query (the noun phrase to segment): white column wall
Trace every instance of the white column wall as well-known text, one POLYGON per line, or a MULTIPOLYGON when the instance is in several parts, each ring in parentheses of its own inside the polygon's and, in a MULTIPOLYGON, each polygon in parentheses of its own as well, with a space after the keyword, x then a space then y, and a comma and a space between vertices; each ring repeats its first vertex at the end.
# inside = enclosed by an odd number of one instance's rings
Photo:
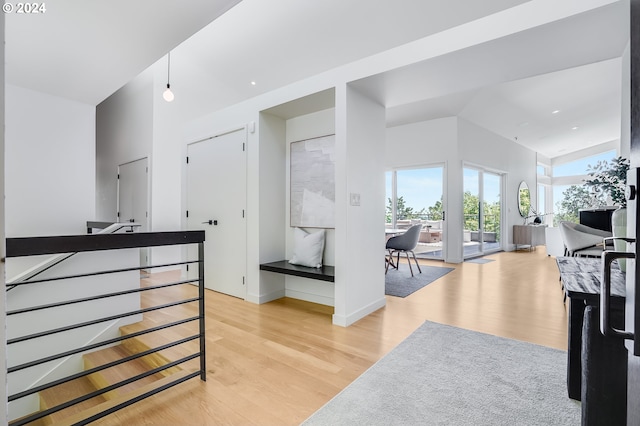
MULTIPOLYGON (((5 186, 5 231, 7 237, 20 237, 77 234, 86 234, 86 220, 95 220, 95 107, 7 84, 5 88, 5 186)), ((16 258, 6 265, 6 273, 9 278, 39 262, 37 258, 16 258)))
MULTIPOLYGON (((149 158, 149 177, 150 181, 148 218, 149 230, 154 232, 173 231, 181 229, 181 166, 183 159, 181 144, 181 130, 183 119, 178 97, 173 103, 168 103, 162 99, 161 79, 153 77, 160 72, 157 64, 144 72, 100 104, 97 108, 96 155, 97 178, 96 183, 97 190, 96 205, 98 220, 117 221, 117 169, 118 165, 145 157, 149 158)), ((150 264, 159 264, 180 261, 182 254, 181 247, 159 247, 151 249, 150 264)))
MULTIPOLYGON (((164 79, 166 70, 163 66, 163 60, 154 66, 153 103, 152 134, 150 170, 151 174, 151 194, 149 219, 150 231, 156 232, 175 231, 180 230, 183 212, 179 201, 181 197, 181 170, 183 164, 186 160, 182 154, 181 139, 181 130, 184 123, 184 115, 180 107, 185 100, 179 96, 171 103, 166 102, 161 95, 166 88, 164 79)), ((182 254, 182 247, 157 247, 152 249, 151 258, 154 264, 170 263, 180 261, 182 254)))
MULTIPOLYGON (((286 180, 286 150, 285 146, 286 130, 286 121, 282 118, 261 112, 258 127, 260 131, 260 142, 257 147, 259 158, 259 232, 258 253, 259 263, 267 263, 285 259, 286 253, 285 223, 283 219, 286 215, 286 198, 285 194, 286 180)), ((280 298, 285 296, 285 275, 266 272, 259 272, 259 286, 251 285, 247 290, 247 300, 256 303, 262 303, 280 298)), ((248 265, 248 269, 253 270, 252 265, 248 265)), ((248 257, 257 255, 251 252, 248 257)), ((254 216, 252 210, 250 216, 254 216)))
MULTIPOLYGON (((146 157, 151 159, 153 132, 153 82, 152 73, 148 70, 141 74, 132 81, 97 106, 96 117, 96 212, 97 220, 104 221, 117 221, 117 169, 118 165, 146 157)), ((153 176, 153 167, 150 171, 153 176)))
POLYGON ((5 169, 5 224, 7 237, 38 236, 86 233, 86 220, 95 220, 94 189, 95 169, 95 107, 7 84, 6 88, 5 169))
POLYGON ((336 267, 334 324, 347 326, 385 305, 384 284, 384 222, 385 196, 384 163, 385 141, 385 108, 368 98, 346 84, 336 88, 336 245, 335 259, 336 267), (350 205, 351 193, 359 194, 360 206, 350 205))

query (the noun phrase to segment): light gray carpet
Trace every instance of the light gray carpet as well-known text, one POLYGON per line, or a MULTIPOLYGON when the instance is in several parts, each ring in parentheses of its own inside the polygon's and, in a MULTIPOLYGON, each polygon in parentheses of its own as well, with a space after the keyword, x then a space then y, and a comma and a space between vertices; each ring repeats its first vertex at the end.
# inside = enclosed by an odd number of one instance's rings
POLYGON ((398 270, 390 267, 385 277, 385 294, 400 297, 405 297, 427 285, 439 278, 454 270, 454 268, 440 267, 421 265, 422 274, 418 272, 417 267, 413 264, 414 275, 412 278, 408 264, 401 263, 398 270))
POLYGON ((566 388, 566 352, 545 347, 429 322, 425 322, 420 328, 302 424, 309 426, 320 425, 557 425, 579 425, 581 418, 580 403, 568 398, 566 388))
POLYGON ((470 263, 475 263, 482 264, 489 263, 494 261, 493 259, 479 258, 475 258, 471 259, 465 260, 465 262, 470 263))

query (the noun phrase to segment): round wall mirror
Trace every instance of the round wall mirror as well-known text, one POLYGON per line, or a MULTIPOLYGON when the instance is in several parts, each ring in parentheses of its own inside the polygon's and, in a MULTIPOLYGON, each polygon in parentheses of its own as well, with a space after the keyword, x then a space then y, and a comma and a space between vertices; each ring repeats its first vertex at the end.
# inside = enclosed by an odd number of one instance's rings
POLYGON ((527 217, 529 214, 531 206, 531 201, 530 192, 526 182, 522 181, 519 186, 518 195, 518 204, 519 212, 522 217, 527 217))

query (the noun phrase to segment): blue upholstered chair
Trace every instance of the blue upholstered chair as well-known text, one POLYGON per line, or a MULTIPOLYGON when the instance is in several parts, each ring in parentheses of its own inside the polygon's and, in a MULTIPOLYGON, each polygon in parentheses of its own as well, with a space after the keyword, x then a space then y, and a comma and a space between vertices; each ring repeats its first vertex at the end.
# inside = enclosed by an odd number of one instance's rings
POLYGON ((414 250, 417 245, 420 236, 420 232, 422 228, 422 224, 418 224, 410 227, 404 234, 392 237, 386 242, 386 248, 389 256, 386 263, 386 269, 385 273, 387 272, 390 265, 398 270, 399 264, 400 252, 405 253, 408 261, 412 277, 413 273, 409 252, 413 257, 413 259, 420 273, 421 273, 420 265, 418 263, 415 255, 414 250), (394 263, 393 255, 397 253, 397 258, 394 263))

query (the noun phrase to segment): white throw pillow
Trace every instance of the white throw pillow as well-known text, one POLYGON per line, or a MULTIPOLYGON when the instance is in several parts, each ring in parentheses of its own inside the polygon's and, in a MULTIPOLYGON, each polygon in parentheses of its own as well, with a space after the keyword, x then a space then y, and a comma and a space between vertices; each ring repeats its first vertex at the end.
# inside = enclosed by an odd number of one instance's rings
POLYGON ((318 268, 322 267, 323 254, 325 239, 325 229, 314 233, 309 233, 299 228, 294 228, 294 253, 292 258, 288 263, 304 266, 318 268))

